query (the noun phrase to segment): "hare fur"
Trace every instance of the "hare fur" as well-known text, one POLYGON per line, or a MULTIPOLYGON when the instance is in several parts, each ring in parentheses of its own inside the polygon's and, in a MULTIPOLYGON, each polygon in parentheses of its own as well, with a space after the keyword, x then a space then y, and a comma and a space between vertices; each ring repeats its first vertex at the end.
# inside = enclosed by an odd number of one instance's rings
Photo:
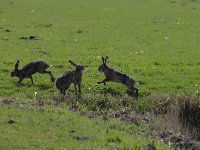
POLYGON ((22 82, 25 78, 30 78, 33 86, 33 80, 32 75, 36 73, 40 73, 44 74, 46 73, 50 75, 52 83, 53 82, 55 81, 55 77, 54 79, 52 72, 45 70, 51 66, 46 62, 44 61, 34 61, 26 65, 21 69, 17 68, 19 67, 19 61, 18 59, 15 65, 15 69, 12 71, 11 72, 11 77, 14 77, 15 76, 19 78, 18 84, 22 82))
POLYGON ((112 68, 108 67, 107 62, 108 56, 104 57, 106 58, 102 57, 102 59, 103 63, 99 66, 98 71, 103 72, 106 78, 102 81, 96 83, 101 84, 102 82, 105 86, 106 84, 106 82, 110 82, 110 81, 118 83, 120 83, 126 86, 128 91, 130 92, 132 96, 137 97, 138 97, 138 91, 140 90, 134 87, 135 84, 139 84, 139 82, 135 80, 131 77, 126 74, 120 72, 115 70, 112 68))
POLYGON ((74 86, 76 95, 78 95, 78 97, 79 97, 81 93, 81 89, 82 75, 83 70, 85 69, 83 65, 77 64, 70 60, 69 63, 71 63, 74 67, 75 65, 75 70, 70 70, 64 73, 64 74, 57 78, 56 82, 56 86, 58 90, 59 89, 61 94, 65 95, 66 91, 71 85, 73 82, 74 86), (78 88, 78 93, 77 90, 77 86, 78 88))

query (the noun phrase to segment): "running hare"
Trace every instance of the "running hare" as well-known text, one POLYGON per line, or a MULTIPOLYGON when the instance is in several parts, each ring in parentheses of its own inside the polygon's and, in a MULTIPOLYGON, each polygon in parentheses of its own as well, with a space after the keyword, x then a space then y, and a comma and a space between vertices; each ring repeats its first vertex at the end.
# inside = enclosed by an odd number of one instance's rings
POLYGON ((45 70, 51 66, 44 61, 34 61, 26 65, 21 69, 18 69, 19 64, 19 60, 18 59, 15 65, 15 69, 11 72, 11 77, 14 77, 15 76, 19 78, 18 84, 22 82, 25 78, 30 78, 33 86, 33 80, 32 75, 36 73, 43 73, 41 74, 48 73, 50 75, 52 83, 53 81, 54 83, 55 79, 50 71, 47 71, 45 70))
POLYGON ((74 69, 76 70, 70 70, 64 73, 64 74, 57 78, 56 83, 56 87, 60 90, 61 94, 65 95, 66 91, 70 86, 73 82, 76 94, 78 97, 79 98, 81 93, 81 89, 82 75, 83 70, 85 69, 83 65, 77 64, 70 60, 69 63, 70 63, 77 68, 74 69), (77 85, 78 87, 78 92, 80 93, 77 93, 77 85))
POLYGON ((113 82, 120 83, 126 86, 128 91, 130 92, 132 96, 137 97, 138 97, 138 92, 139 90, 133 86, 136 84, 138 84, 140 83, 136 81, 131 77, 126 74, 119 72, 109 67, 108 67, 106 63, 107 63, 108 56, 104 57, 106 58, 102 57, 103 64, 100 65, 98 69, 98 71, 99 71, 103 72, 106 78, 106 79, 102 80, 104 81, 96 82, 99 84, 104 83, 105 86, 107 81, 108 82, 112 81, 113 82))

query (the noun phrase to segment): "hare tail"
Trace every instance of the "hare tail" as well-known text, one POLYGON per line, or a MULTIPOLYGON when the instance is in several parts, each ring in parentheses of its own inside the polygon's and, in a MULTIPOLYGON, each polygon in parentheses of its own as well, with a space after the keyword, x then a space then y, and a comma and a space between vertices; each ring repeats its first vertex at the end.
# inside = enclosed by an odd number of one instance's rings
POLYGON ((137 81, 136 80, 134 84, 136 85, 141 84, 137 81))

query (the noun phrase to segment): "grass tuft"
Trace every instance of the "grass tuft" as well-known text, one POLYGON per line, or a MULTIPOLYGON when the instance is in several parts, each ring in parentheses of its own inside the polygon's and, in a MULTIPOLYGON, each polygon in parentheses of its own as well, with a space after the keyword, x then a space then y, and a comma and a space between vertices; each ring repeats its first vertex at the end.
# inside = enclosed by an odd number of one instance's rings
POLYGON ((179 99, 179 118, 184 128, 191 134, 193 138, 200 140, 200 101, 198 99, 199 96, 197 95, 192 95, 190 96, 184 96, 180 98, 179 99))

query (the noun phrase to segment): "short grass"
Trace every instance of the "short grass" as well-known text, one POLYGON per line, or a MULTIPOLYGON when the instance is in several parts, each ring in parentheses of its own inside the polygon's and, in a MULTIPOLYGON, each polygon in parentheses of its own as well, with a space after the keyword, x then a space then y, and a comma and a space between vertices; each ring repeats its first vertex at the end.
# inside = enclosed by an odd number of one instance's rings
MULTIPOLYGON (((73 68, 68 62, 70 59, 78 63, 88 66, 84 72, 82 89, 83 93, 89 99, 88 95, 92 95, 91 99, 104 98, 108 98, 111 94, 116 99, 124 98, 125 90, 124 86, 109 82, 107 86, 101 85, 96 85, 97 81, 104 79, 103 74, 97 71, 98 66, 102 63, 101 56, 109 56, 109 60, 108 65, 116 69, 132 76, 143 84, 137 86, 140 90, 139 103, 145 101, 144 107, 150 103, 149 96, 156 93, 185 93, 190 94, 199 91, 200 82, 200 48, 199 44, 200 28, 200 8, 199 1, 191 0, 156 0, 152 1, 142 0, 103 0, 99 1, 85 0, 61 0, 57 1, 49 0, 20 0, 16 1, 12 0, 1 0, 0 13, 0 98, 10 98, 27 103, 35 100, 35 92, 38 92, 41 97, 46 101, 52 101, 60 94, 51 81, 48 75, 37 74, 33 76, 34 83, 33 87, 29 79, 25 79, 22 86, 17 85, 18 78, 10 78, 10 71, 14 69, 14 64, 18 58, 20 61, 20 67, 34 60, 44 60, 55 66, 49 69, 57 77, 65 71, 73 68), (39 40, 24 40, 19 38, 23 36, 29 36, 34 35, 39 36, 39 40), (61 65, 65 67, 56 67, 61 65), (97 98, 93 97, 98 94, 97 98)), ((17 112, 21 109, 8 109, 7 114, 17 112)), ((8 107, 0 106, 2 113, 8 107)), ((37 116, 41 115, 41 112, 33 111, 37 116)), ((29 112, 31 110, 24 110, 21 115, 29 112)), ((57 110, 51 110, 54 116, 57 110)), ((72 86, 69 92, 74 92, 72 86)), ((44 124, 48 125, 48 121, 44 124)))
MULTIPOLYGON (((134 0, 126 1, 113 0, 109 1, 103 0, 100 2, 73 0, 66 1, 62 0, 58 2, 50 1, 29 0, 9 1, 2 0, 0 8, 0 31, 1 38, 0 42, 1 68, 0 86, 1 92, 1 96, 7 96, 29 98, 33 95, 35 91, 41 91, 47 95, 58 92, 55 87, 50 81, 48 75, 36 75, 33 77, 36 85, 29 87, 30 83, 29 79, 24 81, 24 87, 16 87, 17 79, 10 77, 10 72, 14 67, 15 61, 19 58, 21 67, 33 60, 46 60, 49 64, 56 65, 64 65, 64 68, 52 68, 50 69, 56 77, 68 69, 72 68, 68 62, 70 59, 89 67, 84 71, 83 82, 83 92, 100 92, 105 86, 96 86, 96 82, 104 78, 103 74, 100 73, 96 70, 101 63, 101 56, 108 55, 110 58, 108 63, 111 67, 128 74, 132 76, 137 80, 141 81, 145 84, 138 86, 141 96, 157 92, 171 93, 182 92, 191 93, 199 89, 199 77, 200 71, 199 66, 199 59, 200 53, 198 40, 200 31, 199 26, 200 9, 198 1, 183 1, 179 0, 169 1, 164 0, 146 1, 145 0, 139 1, 134 0), (24 36, 35 35, 39 36, 40 40, 21 40, 18 38, 24 36), (5 32, 8 28, 12 32, 5 32), (82 34, 77 32, 82 30, 82 34)), ((111 83, 107 86, 118 92, 122 93, 125 91, 123 86, 111 83)))
MULTIPOLYGON (((65 109, 40 108, 40 109, 20 107, 6 106, 1 106, 0 109, 1 114, 0 119, 0 149, 66 149, 108 149, 144 149, 145 145, 150 142, 150 138, 145 138, 138 134, 138 127, 134 125, 128 124, 123 123, 118 120, 109 119, 105 121, 101 119, 91 119, 79 116, 78 114, 70 112, 65 109), (90 139, 82 140, 77 140, 76 137, 84 137, 90 139), (15 121, 15 123, 11 124, 8 123, 9 119, 15 121)), ((157 143, 158 148, 167 148, 157 143)))

